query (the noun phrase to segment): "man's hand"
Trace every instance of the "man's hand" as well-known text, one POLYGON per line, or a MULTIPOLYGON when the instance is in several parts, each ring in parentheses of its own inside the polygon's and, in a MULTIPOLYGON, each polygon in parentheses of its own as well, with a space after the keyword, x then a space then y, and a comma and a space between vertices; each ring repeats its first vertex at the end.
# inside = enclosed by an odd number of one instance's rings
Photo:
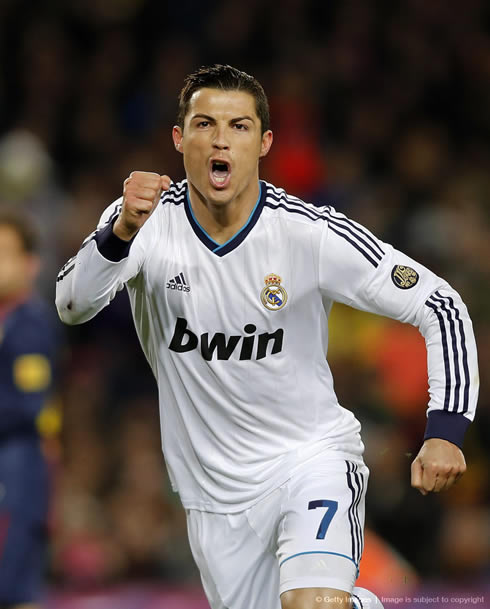
POLYGON ((417 456, 413 462, 411 468, 411 483, 413 487, 418 489, 424 496, 429 492, 438 492, 449 489, 466 471, 466 465, 463 453, 456 445, 446 440, 436 438, 432 438, 425 441, 417 456))
POLYGON ((158 203, 161 195, 162 190, 168 190, 170 186, 171 181, 169 177, 165 175, 161 176, 156 173, 134 171, 130 175, 124 182, 122 211, 118 218, 114 224, 113 229, 114 234, 125 241, 130 241, 148 219, 158 203))

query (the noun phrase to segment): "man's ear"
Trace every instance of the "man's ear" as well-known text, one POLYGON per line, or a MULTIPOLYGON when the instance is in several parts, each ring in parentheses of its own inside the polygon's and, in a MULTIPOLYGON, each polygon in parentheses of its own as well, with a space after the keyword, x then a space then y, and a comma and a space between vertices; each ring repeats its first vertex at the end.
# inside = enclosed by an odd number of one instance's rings
POLYGON ((261 158, 265 157, 268 153, 272 145, 273 139, 273 134, 271 130, 267 130, 262 136, 261 149, 260 153, 259 158, 261 158))
POLYGON ((178 126, 174 126, 172 130, 172 136, 174 144, 175 147, 177 151, 182 153, 183 151, 182 144, 183 138, 183 134, 182 129, 178 126))

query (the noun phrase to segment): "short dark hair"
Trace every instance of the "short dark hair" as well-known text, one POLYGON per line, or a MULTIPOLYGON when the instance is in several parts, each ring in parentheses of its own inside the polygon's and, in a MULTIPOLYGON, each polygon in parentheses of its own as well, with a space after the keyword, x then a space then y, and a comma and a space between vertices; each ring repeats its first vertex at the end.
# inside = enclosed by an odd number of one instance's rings
POLYGON ((198 90, 202 88, 210 88, 221 89, 225 91, 244 91, 249 93, 255 98, 256 112, 261 122, 262 134, 270 128, 270 117, 268 100, 263 88, 259 82, 252 76, 229 65, 214 64, 216 65, 206 67, 202 67, 187 76, 179 96, 179 103, 177 121, 178 126, 182 129, 184 128, 184 120, 187 113, 190 100, 193 94, 198 90))
POLYGON ((33 222, 26 215, 9 208, 0 208, 0 226, 8 226, 16 232, 22 242, 23 250, 28 253, 36 253, 39 249, 39 234, 33 222))

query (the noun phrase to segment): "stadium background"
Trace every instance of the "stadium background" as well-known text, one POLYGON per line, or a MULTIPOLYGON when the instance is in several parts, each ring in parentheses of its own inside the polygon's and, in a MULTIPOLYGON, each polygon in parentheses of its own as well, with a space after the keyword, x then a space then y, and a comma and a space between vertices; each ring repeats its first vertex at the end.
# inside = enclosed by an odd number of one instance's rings
MULTIPOLYGON (((168 173, 175 180, 184 177, 180 158, 169 138, 176 111, 176 98, 185 74, 206 63, 229 63, 256 75, 270 97, 275 146, 261 168, 262 176, 305 199, 332 204, 448 279, 464 298, 473 317, 479 350, 481 377, 479 412, 464 444, 469 472, 450 493, 423 498, 409 486, 410 463, 421 442, 427 393, 424 343, 415 329, 340 307, 334 309, 329 357, 341 403, 354 410, 363 425, 367 462, 372 471, 367 503, 368 551, 362 573, 365 582, 387 600, 386 607, 447 607, 463 603, 490 607, 489 566, 490 523, 489 504, 490 389, 489 385, 490 325, 488 290, 490 270, 490 6, 486 0, 401 0, 327 0, 178 1, 174 3, 146 0, 0 0, 0 203, 23 208, 42 230, 44 267, 39 289, 52 303, 56 272, 95 225, 102 209, 120 195, 123 179, 134 169, 168 173)), ((122 607, 206 608, 186 540, 185 520, 177 498, 170 492, 160 448, 156 388, 133 331, 124 293, 93 322, 66 330, 58 404, 44 419, 45 449, 51 461, 55 485, 50 526, 46 608, 122 607)))

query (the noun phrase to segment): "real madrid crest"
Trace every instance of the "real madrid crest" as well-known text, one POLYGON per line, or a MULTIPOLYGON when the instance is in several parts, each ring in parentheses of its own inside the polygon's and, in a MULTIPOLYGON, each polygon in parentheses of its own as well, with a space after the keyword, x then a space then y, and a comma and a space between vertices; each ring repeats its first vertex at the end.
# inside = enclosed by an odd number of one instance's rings
POLYGON ((284 307, 288 299, 288 295, 285 289, 280 285, 282 280, 279 275, 272 273, 264 278, 265 286, 262 290, 260 296, 262 304, 269 310, 276 311, 284 307))
POLYGON ((416 285, 419 279, 419 275, 413 268, 406 266, 401 265, 397 265, 393 267, 391 275, 393 281, 396 286, 401 289, 407 289, 411 288, 416 285))

